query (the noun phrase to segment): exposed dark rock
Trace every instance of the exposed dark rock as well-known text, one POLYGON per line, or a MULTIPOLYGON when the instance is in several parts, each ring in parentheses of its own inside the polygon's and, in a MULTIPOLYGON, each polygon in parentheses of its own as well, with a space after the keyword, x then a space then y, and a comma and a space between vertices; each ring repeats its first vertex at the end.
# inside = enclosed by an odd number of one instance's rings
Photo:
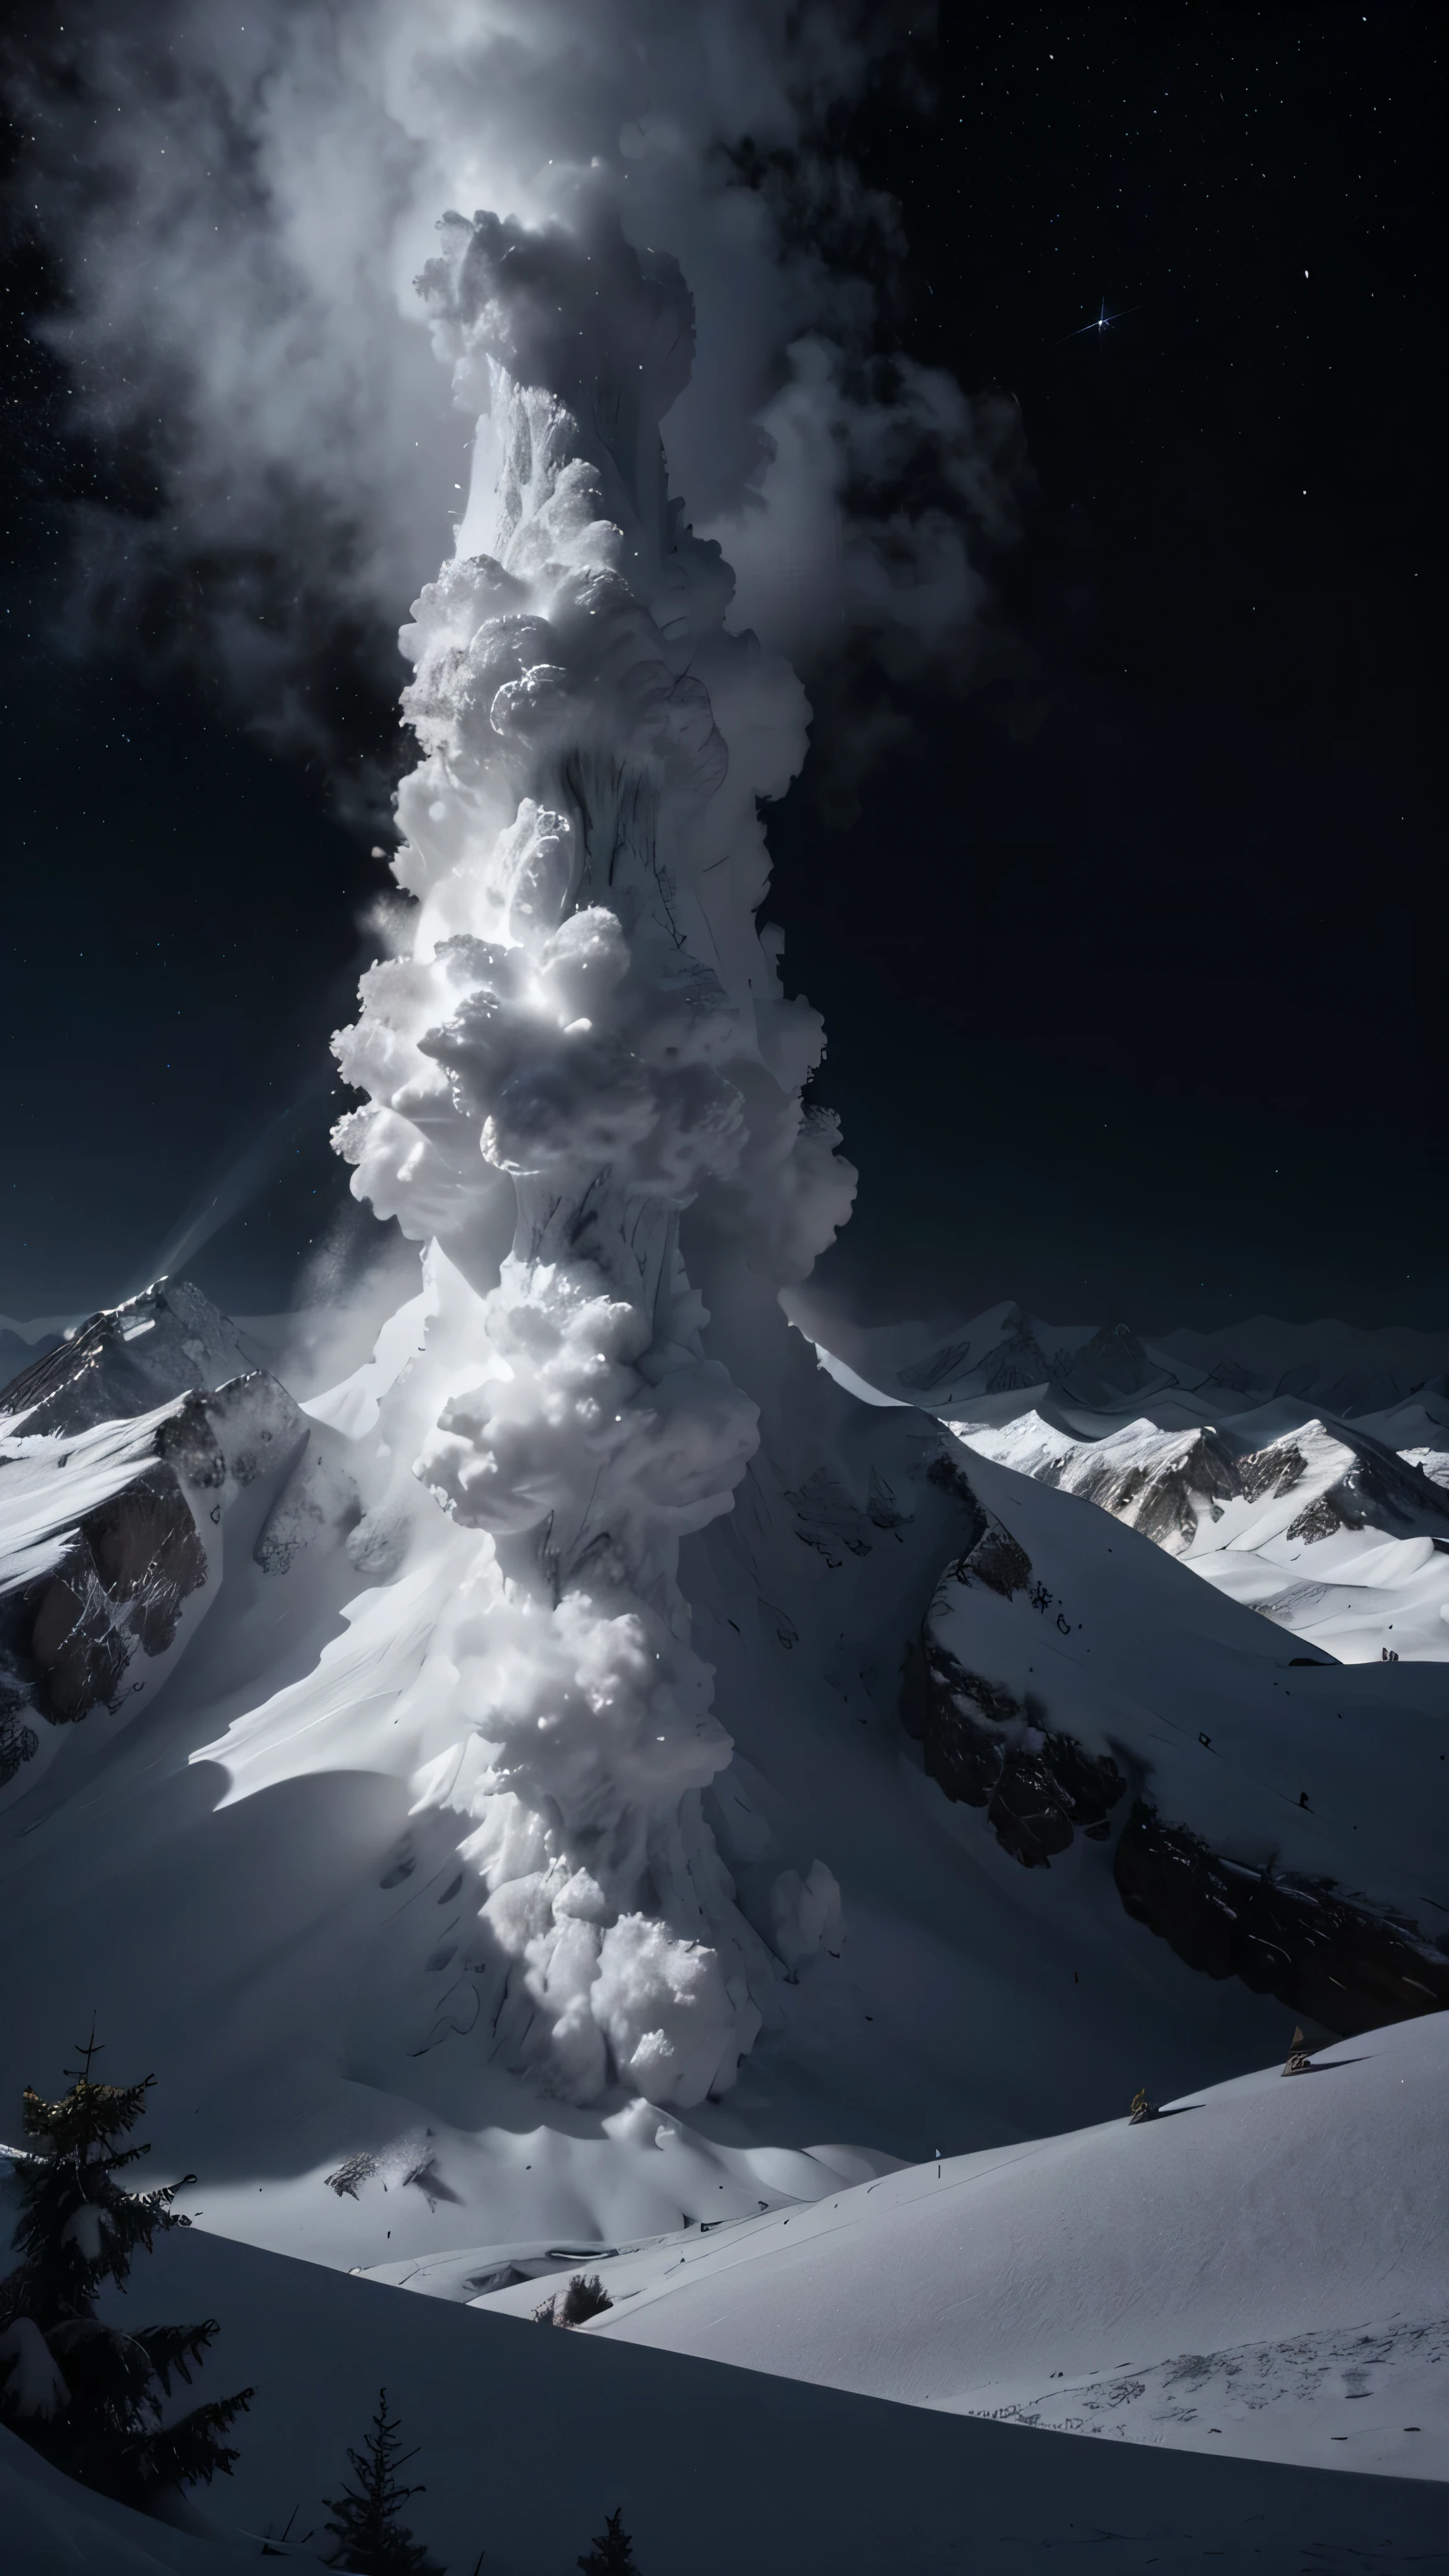
POLYGON ((160 1465, 86 1518, 84 1533, 99 1580, 112 1605, 133 1605, 132 1631, 141 1650, 152 1657, 164 1653, 173 1642, 181 1601, 206 1580, 206 1557, 194 1521, 174 1474, 160 1465))
POLYGON ((900 1711, 907 1731, 923 1744, 925 1769, 951 1799, 983 1808, 999 1842, 1025 1867, 1048 1866, 1051 1856, 1067 1849, 1079 1828, 1095 1840, 1106 1837, 1108 1814, 1127 1786, 1110 1757, 1090 1755, 1075 1739, 1046 1727, 1041 1706, 964 1669, 927 1629, 905 1662, 900 1711))
POLYGON ((49 1330, 30 1341, 8 1327, 0 1327, 0 1385, 6 1385, 19 1372, 26 1369, 61 1344, 64 1335, 58 1330, 49 1330))
POLYGON ((126 1303, 93 1316, 72 1335, 30 1363, 0 1393, 0 1414, 25 1414, 24 1432, 84 1429, 108 1420, 135 1418, 191 1389, 214 1390, 255 1366, 233 1323, 187 1280, 162 1280, 126 1303))
POLYGON ((0 1709, 0 1788, 7 1786, 25 1764, 33 1758, 38 1749, 39 1739, 34 1729, 19 1716, 14 1705, 7 1705, 0 1709))
POLYGON ((1257 1500, 1268 1495, 1279 1498, 1291 1491, 1306 1471, 1306 1463, 1301 1451, 1292 1442, 1279 1442, 1240 1458, 1237 1464, 1238 1488, 1247 1500, 1257 1500))
POLYGON ((1449 1524, 1449 1494, 1419 1467, 1360 1430, 1348 1431, 1329 1426, 1355 1449, 1354 1462, 1330 1493, 1344 1525, 1357 1528, 1372 1520, 1377 1525, 1384 1515, 1406 1524, 1428 1515, 1449 1524))
POLYGON ((785 1492, 785 1500, 793 1505, 797 1514, 796 1535, 802 1542, 824 1556, 828 1564, 837 1569, 843 1561, 843 1551, 859 1556, 869 1554, 872 1542, 867 1530, 866 1516, 837 1477, 824 1467, 814 1471, 799 1488, 785 1492))
POLYGON ((32 1704, 37 1713, 58 1725, 83 1718, 98 1702, 110 1704, 117 1698, 129 1655, 129 1645, 113 1616, 112 1605, 96 1571, 84 1537, 75 1544, 63 1566, 30 1593, 20 1595, 7 1626, 34 1676, 32 1704))
MULTIPOLYGON (((1105 1455, 1099 1466, 1091 1459, 1075 1467, 1070 1490, 1124 1520, 1161 1547, 1176 1540, 1187 1546, 1196 1534, 1201 1505, 1230 1500, 1240 1489, 1237 1466, 1230 1450, 1214 1430, 1206 1428, 1191 1436, 1186 1445, 1161 1465, 1138 1463, 1123 1467, 1105 1455)), ((1041 1481, 1058 1482, 1059 1478, 1044 1474, 1041 1481)))
POLYGON ((115 1706, 133 1653, 157 1657, 172 1646, 184 1600, 206 1582, 207 1558, 195 1522, 174 1473, 160 1463, 81 1521, 61 1567, 5 1602, 1 1614, 6 1642, 33 1676, 31 1702, 36 1713, 55 1724, 77 1722, 99 1704, 115 1706))
POLYGON ((1286 1531, 1287 1539, 1312 1543, 1332 1535, 1342 1528, 1358 1529, 1365 1525, 1361 1514, 1340 1508, 1335 1498, 1343 1493, 1340 1485, 1321 1494, 1297 1515, 1286 1531))
POLYGON ((208 1582, 210 1538, 235 1490, 295 1459, 308 1427, 286 1390, 264 1370, 249 1369, 232 1325, 184 1280, 159 1286, 84 1325, 70 1340, 38 1358, 0 1398, 18 1442, 0 1473, 35 1476, 34 1435, 47 1433, 54 1447, 40 1533, 42 1572, 29 1574, 22 1556, 0 1598, 0 1790, 26 1771, 46 1741, 40 1727, 69 1727, 103 1706, 114 1713, 150 1679, 146 1669, 174 1647, 185 1603, 208 1582), (72 1514, 65 1442, 107 1424, 157 1414, 120 1459, 127 1481, 104 1501, 72 1514))
POLYGON ((909 1524, 915 1515, 898 1504, 894 1489, 872 1463, 869 1469, 867 1503, 867 1515, 874 1528, 883 1531, 895 1531, 909 1524))
POLYGON ((1166 1940, 1185 1963, 1215 1978, 1238 1977, 1254 1991, 1272 1994, 1286 2006, 1346 2035, 1449 2007, 1449 1961, 1422 1938, 1414 1924, 1346 1895, 1334 1885, 1239 1863, 1217 1854, 1186 1826, 1166 1824, 1149 1804, 1138 1800, 1118 1840, 1113 1871, 1126 1910, 1166 1940))
MULTIPOLYGON (((1449 1493, 1415 1465, 1363 1431, 1329 1421, 1321 1427, 1353 1454, 1342 1476, 1306 1506, 1288 1529, 1288 1538, 1311 1542, 1341 1530, 1383 1526, 1386 1521, 1412 1527, 1427 1518, 1449 1523, 1449 1493)), ((1297 1440, 1283 1440, 1236 1460, 1237 1489, 1249 1500, 1288 1495, 1306 1474, 1306 1460, 1297 1440)))
POLYGON ((1031 1576, 1031 1563, 1020 1543, 993 1517, 968 1551, 952 1567, 953 1579, 964 1583, 979 1582, 1005 1598, 1027 1590, 1031 1576))
POLYGON ((959 1461, 944 1446, 930 1458, 925 1471, 927 1479, 961 1509, 967 1521, 966 1553, 988 1527, 988 1517, 959 1461))

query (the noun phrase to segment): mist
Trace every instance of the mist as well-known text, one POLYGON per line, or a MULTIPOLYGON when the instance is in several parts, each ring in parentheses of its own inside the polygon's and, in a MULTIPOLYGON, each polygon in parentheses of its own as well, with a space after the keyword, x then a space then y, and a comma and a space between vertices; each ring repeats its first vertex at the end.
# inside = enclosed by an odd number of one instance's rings
MULTIPOLYGON (((632 246, 668 249, 689 275, 698 313, 695 370, 667 425, 669 468, 701 534, 719 536, 737 569, 736 621, 794 657, 823 699, 933 656, 965 655, 988 598, 978 559, 1011 534, 1019 430, 1004 396, 972 405, 952 379, 888 347, 889 283, 903 247, 896 205, 864 184, 841 138, 871 85, 887 79, 919 102, 919 29, 902 10, 727 0, 682 14, 654 0, 512 6, 510 0, 247 7, 243 18, 173 1, 159 8, 78 7, 10 52, 10 81, 26 130, 14 202, 61 261, 66 310, 44 326, 72 383, 76 420, 127 468, 127 503, 86 501, 73 511, 72 636, 143 634, 154 661, 200 656, 247 722, 330 765, 344 808, 377 815, 395 766, 391 744, 344 747, 316 674, 328 654, 347 652, 391 695, 401 676, 392 639, 403 610, 449 546, 467 478, 467 427, 434 363, 416 287, 444 212, 487 205, 533 226, 568 217, 579 188, 612 206, 632 246)), ((830 732, 848 769, 899 727, 878 713, 830 732)))

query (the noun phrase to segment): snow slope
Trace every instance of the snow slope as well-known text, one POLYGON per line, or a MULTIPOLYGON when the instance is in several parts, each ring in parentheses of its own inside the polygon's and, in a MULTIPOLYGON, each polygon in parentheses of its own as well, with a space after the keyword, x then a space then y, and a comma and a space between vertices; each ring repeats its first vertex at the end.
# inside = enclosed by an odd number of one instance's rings
POLYGON ((258 2386, 236 2475, 201 2499, 220 2526, 319 2528, 319 2509, 384 2380, 427 2488, 411 2510, 415 2529, 456 2576, 467 2576, 483 2548, 485 2576, 560 2576, 619 2505, 643 2576, 881 2576, 941 2576, 954 2568, 1026 2576, 1046 2566, 1067 2576, 1217 2569, 1238 2576, 1402 2569, 1443 2576, 1449 2556, 1441 2493, 1422 2479, 1365 2478, 1236 2457, 1207 2460, 1132 2444, 1047 2435, 609 2338, 549 2331, 289 2261, 195 2231, 160 2244, 145 2285, 160 2314, 216 2313, 223 2321, 215 2369, 258 2386))
MULTIPOLYGON (((398 1718, 417 1706, 426 1589, 448 1583, 451 1524, 438 1514, 436 1553, 359 1589, 344 1514, 297 1521, 298 1551, 263 1545, 290 1492, 263 1475, 228 1504, 227 1572, 200 1630, 125 1731, 55 1770, 0 1819, 0 1933, 27 1973, 4 1992, 4 2092, 54 2076, 65 2033, 96 2005, 115 2071, 155 2065, 155 2172, 199 2172, 199 2230, 164 2258, 224 2322, 216 2385, 259 2378, 234 2511, 258 2527, 326 2489, 381 2377, 424 2429, 439 2544, 520 2570, 565 2562, 599 2525, 615 2460, 628 2460, 645 2576, 690 2544, 694 2569, 751 2560, 790 2566, 949 2566, 967 2485, 1008 2569, 1050 2546, 1069 2567, 1089 2508, 1132 2566, 1333 2540, 1349 2525, 1305 2489, 1235 2487, 1251 2463, 1208 2463, 1202 2487, 1133 2485, 1160 2442, 1371 2464, 1378 2476, 1441 2476, 1441 2200, 1410 2265, 1402 2215, 1441 2190, 1430 2151, 1444 2119, 1443 2018, 1432 2014, 1329 2052, 1344 2066, 1315 2080, 1243 2075, 1288 2048, 1290 2004, 1192 1967, 1125 1906, 1116 1872, 1128 1812, 1146 1802, 1282 1892, 1337 1879, 1381 1928, 1407 1910, 1425 1941, 1448 1903, 1449 1671, 1432 1663, 1293 1669, 1281 1634, 1110 1515, 973 1453, 916 1409, 853 1402, 785 1330, 765 1354, 790 1391, 729 1515, 685 1542, 680 1565, 736 1751, 708 1798, 711 1827, 771 1968, 766 2029, 729 2097, 674 2111, 618 2086, 590 2108, 558 2103, 495 2047, 470 1834, 398 1718), (1045 1868, 1024 1868, 992 1805, 945 1793, 900 1721, 902 1653, 922 1636, 995 1692, 971 1723, 1029 1765, 1067 1740, 1130 1777, 1096 1840, 1079 1810, 1045 1868), (631 2245, 645 2277, 603 2340, 677 2336, 678 2351, 550 2361, 599 2341, 494 2321, 504 2362, 477 2381, 462 2300, 516 2268, 520 2307, 552 2269, 618 2268, 631 2245), (512 2411, 515 2387, 557 2422, 580 2370, 651 2370, 595 2383, 588 2439, 570 2428, 570 2473, 539 2523, 545 2434, 512 2411), (848 2247, 846 2285, 754 2303, 800 2240, 848 2247), (1399 2049, 1412 2104, 1347 2128, 1318 2109, 1391 2069, 1399 2049), (999 2269, 973 2272, 981 2237, 910 2234, 986 2190, 999 2269), (529 2513, 484 2478, 494 2522, 480 2531, 480 2439, 529 2469, 529 2513), (1133 2087, 1180 2095, 1197 2078, 1216 2088, 1203 2109, 1127 2131, 1133 2087), (691 2282, 701 2243, 714 2265, 705 2322, 659 2290, 660 2258, 691 2282), (710 2461, 759 2453, 772 2486, 714 2480, 709 2528, 693 2519, 710 2461), (1059 2424, 1110 2425, 1112 2440, 1039 2448, 1059 2424), (1262 2174, 1263 2226, 1242 2233, 1243 2172, 1262 2174), (352 2266, 439 2293, 416 2301, 344 2276, 352 2266), (1273 2179, 1283 2123, 1296 2158, 1287 2198, 1273 2179), (919 2515, 900 2546, 901 2478, 919 2515)), ((350 1385, 311 1410, 364 1436, 429 1320, 409 1311, 350 1385)), ((1435 2525, 1368 2514, 1363 2539, 1396 2547, 1426 2549, 1435 2525)), ((156 2258, 157 2314, 189 2292, 156 2258)))
MULTIPOLYGON (((1449 2015, 1439 2014, 1318 2054, 1312 2073, 1285 2079, 1275 2067, 1190 2096, 1142 2127, 1118 2122, 858 2183, 805 2209, 767 2215, 595 2264, 615 2307, 577 2331, 611 2343, 640 2343, 941 2410, 1138 2442, 1437 2479, 1449 2477, 1449 2179, 1442 2146, 1449 2105, 1449 2015)), ((533 2281, 482 2298, 487 2310, 527 2316, 540 2294, 533 2281)))
POLYGON ((0 2519, 6 2576, 235 2576, 238 2569, 256 2567, 259 2543, 254 2539, 201 2537, 163 2524, 84 2490, 58 2472, 9 2431, 0 2426, 0 2519))
MULTIPOLYGON (((1011 1531, 1054 1607, 971 1580, 947 1586, 948 1624, 966 1670, 1042 1700, 1047 1727, 1132 1766, 1135 1788, 1238 1863, 1336 1879, 1378 1911, 1399 1905, 1431 1940, 1444 1884, 1448 1673, 1431 1665, 1290 1671, 1282 1635, 1086 1504, 971 1456, 920 1413, 853 1403, 783 1328, 771 1364, 798 1377, 775 1414, 795 1428, 753 1463, 731 1514, 686 1542, 680 1567, 735 1750, 705 1809, 769 1971, 767 2025, 730 2097, 667 2116, 621 2084, 588 2109, 548 2102, 496 2033, 497 1973, 479 1917, 486 1886, 413 1726, 427 1639, 426 1589, 451 1582, 452 1524, 435 1514, 436 1553, 400 1575, 360 1582, 344 1519, 319 1517, 299 1553, 256 1548, 283 1504, 266 1479, 239 1491, 227 1520, 227 1578, 177 1666, 113 1744, 73 1748, 74 1777, 43 1781, 0 1821, 0 1929, 28 1974, 4 1999, 4 2085, 49 2080, 61 2035, 95 2004, 117 2062, 156 2067, 157 2167, 199 2171, 206 2224, 345 2266, 423 2260, 500 2242, 610 2244, 833 2189, 836 2169, 804 2152, 832 2140, 890 2158, 986 2147, 1117 2114, 1144 2076, 1167 2091, 1236 2074, 1284 2048, 1299 2001, 1198 1972, 1124 1906, 1113 1863, 1131 1798, 1112 1806, 1107 1840, 1073 1829, 1047 1868, 1023 1869, 980 1808, 945 1795, 900 1724, 901 1666, 946 1565, 976 1538, 983 1509, 1011 1531)), ((368 1377, 405 1377, 415 1315, 352 1389, 365 1419, 368 1377)))
POLYGON ((1209 1583, 1340 1661, 1449 1658, 1449 1409, 1442 1338, 1400 1331, 1361 1334, 1330 1323, 1296 1329, 1262 1318, 1220 1335, 1171 1334, 1146 1344, 1128 1330, 1051 1326, 1007 1304, 952 1329, 901 1326, 864 1331, 813 1307, 808 1290, 792 1292, 792 1309, 837 1375, 865 1399, 914 1403, 936 1414, 982 1455, 1097 1504, 1185 1561, 1209 1583))
MULTIPOLYGON (((974 1450, 1062 1490, 1082 1494, 1162 1545, 1218 1588, 1341 1661, 1444 1659, 1449 1653, 1449 1497, 1430 1471, 1438 1453, 1422 1448, 1395 1457, 1361 1429, 1324 1423, 1288 1399, 1245 1414, 1219 1409, 1215 1423, 1185 1427, 1144 1414, 1125 1424, 1076 1414, 1077 1438, 1031 1407, 1004 1423, 952 1418, 952 1427, 974 1450)), ((1157 1399, 1158 1413, 1179 1414, 1181 1402, 1157 1399)))

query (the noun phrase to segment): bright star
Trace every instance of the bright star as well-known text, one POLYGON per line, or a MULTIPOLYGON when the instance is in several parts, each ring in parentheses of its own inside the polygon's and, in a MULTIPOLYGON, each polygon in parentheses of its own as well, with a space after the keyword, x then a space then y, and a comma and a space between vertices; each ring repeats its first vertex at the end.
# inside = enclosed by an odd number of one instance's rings
POLYGON ((1142 308, 1139 307, 1126 308, 1121 311, 1109 313, 1103 297, 1098 317, 1075 330, 1064 335, 1057 345, 1063 345, 1066 339, 1091 333, 1102 334, 1115 322, 1142 308))

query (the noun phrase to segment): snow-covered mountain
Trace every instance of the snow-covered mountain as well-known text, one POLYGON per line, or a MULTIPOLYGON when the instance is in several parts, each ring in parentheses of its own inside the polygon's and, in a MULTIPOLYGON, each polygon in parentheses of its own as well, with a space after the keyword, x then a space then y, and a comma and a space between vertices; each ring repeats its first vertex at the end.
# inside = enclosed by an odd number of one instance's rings
POLYGON ((811 1308, 807 1292, 796 1292, 795 1310, 845 1384, 930 1409, 980 1454, 1095 1503, 1190 1565, 1208 1581, 1337 1660, 1441 1659, 1449 1654, 1449 1406, 1441 1342, 1409 1332, 1356 1333, 1326 1324, 1294 1329, 1261 1318, 1232 1335, 1173 1334, 1146 1344, 1128 1330, 1051 1327, 1010 1306, 993 1309, 942 1342, 919 1326, 860 1332, 811 1308))
MULTIPOLYGON (((229 1322, 185 1281, 161 1286, 90 1322, 24 1370, 0 1398, 0 1801, 29 1791, 86 1720, 86 1750, 96 1751, 158 1686, 214 1598, 221 1578, 225 1526, 242 1491, 298 1459, 310 1430, 281 1382, 254 1365, 229 1322)), ((267 1544, 286 1546, 286 1532, 272 1525, 267 1544)))
MULTIPOLYGON (((300 1411, 275 1463, 222 1486, 226 1579, 181 1606, 160 1689, 131 1690, 151 1659, 116 1603, 109 1634, 129 1657, 111 1703, 63 1724, 32 1703, 28 1724, 65 1758, 17 1773, 6 1824, 8 1933, 40 1962, 10 2014, 32 2064, 72 1990, 93 1991, 148 2063, 172 2057, 185 2025, 203 2136, 221 2123, 204 2202, 212 2223, 351 2265, 564 2231, 596 2243, 831 2188, 839 2166, 801 2163, 799 2150, 832 2136, 890 2157, 994 2143, 1113 2112, 1145 2077, 1169 2090, 1271 2057, 1296 2013, 1319 2033, 1357 2031, 1449 2001, 1449 1665, 1305 1663, 1283 1636, 1154 1543, 1082 1500, 977 1454, 926 1413, 851 1398, 781 1326, 790 1448, 752 1461, 732 1511, 686 1541, 679 1561, 733 1748, 700 1804, 749 1942, 764 2031, 731 2093, 675 2105, 676 2147, 655 2151, 659 2095, 617 2079, 587 2111, 552 2110, 505 2008, 513 1971, 486 1915, 486 1862, 449 1790, 460 1756, 430 1734, 424 1677, 438 1608, 459 1578, 455 1524, 434 1507, 406 1565, 378 1564, 366 1497, 375 1417, 406 1425, 417 1348, 449 1325, 436 1287, 382 1326, 374 1359, 300 1411), (247 1998, 240 2020, 195 2030, 208 1991, 247 1998), (159 1926, 181 1918, 187 1935, 173 1955, 159 1926)), ((1 1478, 27 1503, 44 1460, 46 1548, 73 1551, 96 1477, 155 1476, 151 1422, 237 1398, 225 1386, 74 1437, 13 1418, 1 1478)), ((29 1522, 8 1593, 15 1619, 40 1618, 29 1522)), ((218 1367, 237 1345, 213 1315, 218 1367)))
MULTIPOLYGON (((760 813, 804 758, 806 703, 790 670, 726 622, 731 576, 668 493, 658 423, 689 373, 693 315, 680 273, 585 190, 569 226, 446 216, 422 289, 476 443, 459 545, 403 630, 419 759, 399 790, 398 906, 337 1055, 359 1100, 334 1139, 406 1247, 348 1317, 239 1329, 185 1282, 165 1282, 34 1354, 0 1404, 0 1946, 6 1959, 0 2081, 48 2083, 92 2011, 117 2074, 154 2068, 156 2171, 184 2176, 196 2231, 154 2261, 226 2320, 228 2365, 259 2382, 239 2492, 252 2529, 333 2474, 316 2445, 358 2435, 358 2370, 417 2408, 443 2458, 447 2549, 477 2553, 479 2421, 501 2428, 514 2474, 586 2393, 699 2568, 945 2566, 991 2515, 996 2564, 1173 2565, 1183 2495, 1202 2500, 1187 2546, 1240 2564, 1326 2509, 1306 2469, 1293 2506, 1242 2463, 1089 2469, 1042 2433, 1072 2379, 1073 2416, 1192 2445, 1180 2339, 1207 2340, 1209 2368, 1305 2387, 1360 2324, 1417 2394, 1441 2325, 1406 2289, 1408 2230, 1433 2249, 1449 1978, 1449 1663, 1434 1655, 1449 1494, 1435 1479, 1445 1353, 1414 1336, 1206 1341, 1048 1328, 1010 1307, 949 1335, 812 1331, 803 1283, 850 1206, 835 1120, 804 1098, 823 1030, 782 980, 760 813), (541 2269, 623 2261, 665 2355, 463 2312, 461 2298, 528 2300, 541 2269), (754 2515, 697 2506, 785 2422, 803 2443, 754 2515), (719 2228, 719 2299, 653 2294, 719 2228), (1261 2264, 1231 2184, 1264 2179, 1265 2226, 1299 2249, 1261 2264), (1265 2095, 1300 2018, 1333 2069, 1265 2095), (1355 2227, 1363 2243, 1306 2302, 1294 2270, 1355 2227), (1190 2274, 1150 2330, 1154 2244, 1190 2274), (862 2484, 822 2497, 833 2460, 884 2442, 862 2484), (878 2464, 896 2445, 921 2493, 910 2523, 878 2464), (1292 1651, 1321 1605, 1344 1660, 1292 1651), (935 2436, 940 2405, 1014 2415, 935 2436), (1181 2114, 1125 2129, 1142 2085, 1181 2114), (1234 2225, 1242 2259, 1211 2270, 1203 2245, 1234 2225), (1376 2140, 1395 2180, 1364 2224, 1376 2140), (785 2398, 720 2359, 790 2370, 785 2398), (870 2285, 851 2315, 840 2252, 870 2285)), ((105 2527, 63 2528, 0 2461, 44 2548, 105 2550, 105 2527)), ((1401 2497, 1381 2508, 1392 2565, 1423 2542, 1425 2516, 1401 2497)), ((517 2501, 499 2514, 516 2576, 543 2566, 517 2501)), ((1265 2447, 1307 2458, 1286 2396, 1265 2447)))
POLYGON ((786 1301, 798 1324, 874 1388, 935 1411, 964 1411, 965 1398, 1012 1396, 1037 1387, 1086 1410, 1125 1413, 1134 1399, 1160 1391, 1201 1399, 1203 1408, 1284 1397, 1344 1419, 1381 1412, 1418 1398, 1448 1422, 1449 1336, 1400 1327, 1367 1330, 1326 1320, 1303 1326, 1260 1315, 1209 1334, 1181 1329, 1144 1339, 1127 1326, 1053 1325, 1007 1300, 966 1321, 862 1325, 810 1282, 790 1290, 786 1301))

